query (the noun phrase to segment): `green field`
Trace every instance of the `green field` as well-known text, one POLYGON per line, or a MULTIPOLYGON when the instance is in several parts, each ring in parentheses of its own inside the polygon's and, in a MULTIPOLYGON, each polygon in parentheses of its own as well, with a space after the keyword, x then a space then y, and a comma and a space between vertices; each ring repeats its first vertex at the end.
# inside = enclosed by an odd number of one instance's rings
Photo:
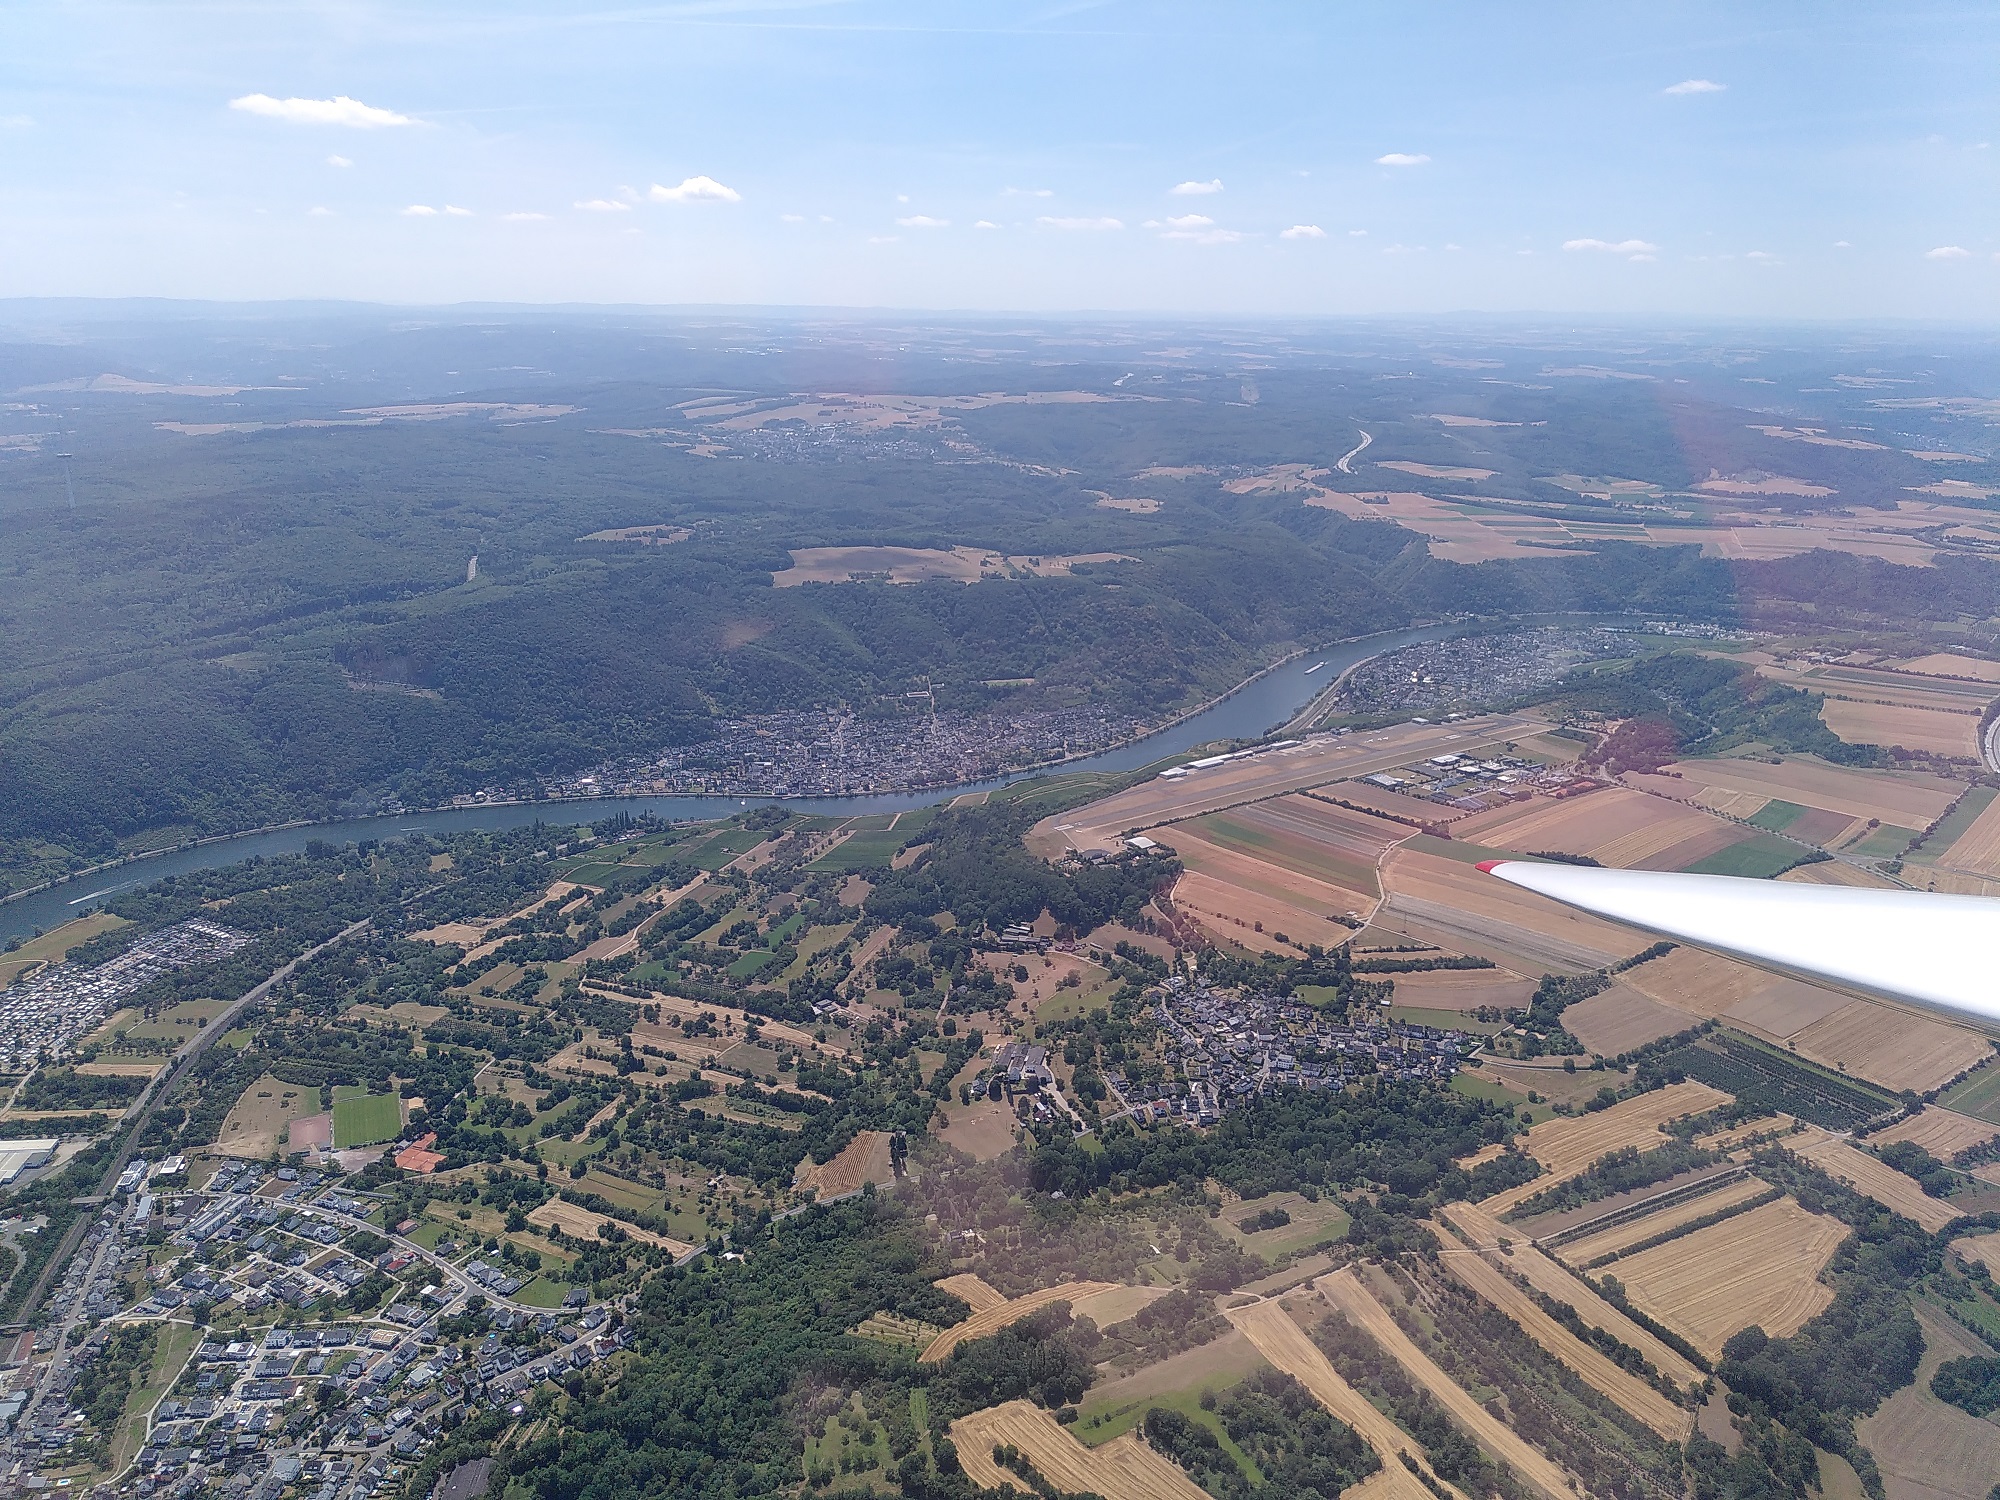
POLYGON ((1396 1004, 1389 1008, 1389 1014, 1392 1019, 1409 1023, 1445 1029, 1454 1029, 1473 1034, 1492 1036, 1506 1029, 1506 1022, 1483 1022, 1459 1011, 1396 1004))
POLYGON ((1992 1124, 2000 1125, 2000 1066, 1989 1064, 1971 1074, 1940 1097, 1938 1102, 1948 1108, 1992 1124))
POLYGON ((1548 1102, 1532 1104, 1527 1101, 1524 1094, 1493 1079, 1471 1071, 1460 1071, 1452 1080, 1451 1087, 1455 1091, 1470 1097, 1489 1101, 1511 1108, 1518 1114, 1526 1111, 1535 1125, 1555 1116, 1555 1111, 1548 1102))
POLYGON ((1902 856, 1911 841, 1917 837, 1917 830, 1885 824, 1867 833, 1863 838, 1844 846, 1844 852, 1875 858, 1894 858, 1902 856))
POLYGON ((780 832, 780 828, 750 829, 737 827, 725 829, 679 851, 680 855, 699 868, 708 871, 718 870, 740 855, 749 851, 780 832))
POLYGON ((750 980, 758 978, 773 966, 789 962, 784 955, 762 948, 750 950, 730 965, 727 971, 732 978, 750 980))
POLYGON ((1794 865, 1810 851, 1793 842, 1764 834, 1731 846, 1685 867, 1685 872, 1763 878, 1769 878, 1794 865))
POLYGON ((1979 786, 1971 788, 1925 840, 1921 848, 1909 857, 1923 863, 1931 862, 1950 847, 1992 803, 2000 791, 1990 787, 1979 786))
POLYGON ((1769 801, 1755 814, 1747 820, 1752 825, 1773 832, 1782 832, 1798 820, 1807 810, 1800 805, 1782 800, 1769 801))
POLYGON ((332 1111, 332 1138, 335 1149, 372 1145, 395 1139, 402 1127, 401 1103, 397 1096, 373 1094, 359 1086, 337 1086, 332 1111))

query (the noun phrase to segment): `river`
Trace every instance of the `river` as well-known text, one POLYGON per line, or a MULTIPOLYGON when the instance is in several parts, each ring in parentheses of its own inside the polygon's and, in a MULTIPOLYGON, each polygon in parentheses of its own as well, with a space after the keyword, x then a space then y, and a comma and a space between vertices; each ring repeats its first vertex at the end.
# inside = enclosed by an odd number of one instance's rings
MULTIPOLYGON (((0 942, 46 930, 92 910, 113 895, 164 877, 301 851, 309 841, 354 842, 413 834, 514 827, 535 822, 578 825, 625 813, 679 821, 721 818, 751 806, 776 802, 801 812, 849 816, 914 809, 969 792, 992 790, 1050 771, 1045 768, 957 786, 870 795, 772 798, 677 795, 624 796, 479 806, 357 818, 247 834, 139 857, 0 906, 0 942)), ((1412 644, 1492 629, 1487 625, 1439 625, 1364 637, 1305 653, 1251 680, 1226 698, 1172 726, 1118 748, 1063 764, 1061 772, 1131 770, 1209 742, 1260 737, 1290 719, 1336 676, 1360 660, 1412 644)), ((1590 623, 1569 616, 1563 623, 1590 623)))

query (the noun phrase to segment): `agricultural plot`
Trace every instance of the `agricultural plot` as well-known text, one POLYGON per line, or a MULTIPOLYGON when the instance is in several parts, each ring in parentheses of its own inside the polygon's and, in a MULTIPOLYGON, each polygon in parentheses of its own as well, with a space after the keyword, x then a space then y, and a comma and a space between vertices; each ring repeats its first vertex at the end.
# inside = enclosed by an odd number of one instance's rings
POLYGON ((1376 924, 1412 936, 1431 934, 1444 946, 1487 957, 1523 976, 1549 972, 1582 972, 1608 966, 1641 946, 1630 930, 1546 901, 1457 861, 1400 846, 1389 854, 1382 869, 1386 899, 1376 924))
MULTIPOLYGON (((1426 1458, 1425 1450, 1341 1376, 1320 1349, 1278 1302, 1267 1300, 1245 1308, 1227 1310, 1226 1317, 1272 1366, 1298 1380, 1328 1412, 1354 1429, 1383 1462, 1382 1473, 1403 1476, 1384 1492, 1398 1500, 1428 1500, 1430 1491, 1398 1461, 1402 1451, 1426 1458)), ((1449 1493, 1463 1500, 1456 1488, 1449 1493)))
POLYGON ((1053 1303, 1068 1302, 1074 1307, 1081 1300, 1098 1293, 1120 1290, 1117 1283, 1072 1281, 1037 1291, 974 1311, 969 1317, 939 1335, 919 1358, 922 1363, 931 1364, 944 1360, 962 1343, 985 1337, 1053 1303))
POLYGON ((1025 1401, 1015 1400, 962 1417, 950 1425, 950 1435, 965 1471, 974 1483, 987 1488, 1018 1487, 1022 1476, 996 1462, 994 1451, 1008 1445, 1023 1454, 1038 1473, 1064 1493, 1093 1493, 1107 1500, 1210 1500, 1179 1466, 1159 1453, 1130 1431, 1094 1449, 1086 1448, 1046 1411, 1025 1401))
POLYGON ((247 1158, 261 1158, 278 1148, 279 1141, 296 1118, 318 1111, 319 1091, 284 1082, 267 1073, 249 1084, 225 1117, 215 1147, 218 1153, 247 1158))
POLYGON ((1619 981, 1662 1005, 1699 1019, 1721 1018, 1780 1040, 1850 1004, 1848 997, 1798 979, 1775 975, 1742 962, 1684 944, 1671 953, 1625 973, 1619 981))
POLYGON ((1694 807, 1616 786, 1583 798, 1530 804, 1509 816, 1487 815, 1465 829, 1464 836, 1524 853, 1551 851, 1589 857, 1616 868, 1679 869, 1747 838, 1743 831, 1694 807))
POLYGON ((1493 1415, 1419 1349, 1389 1312, 1349 1267, 1319 1280, 1315 1285, 1329 1303, 1370 1336, 1489 1453, 1512 1466, 1516 1474, 1554 1500, 1568 1500, 1572 1493, 1570 1476, 1493 1415))
POLYGON ((1746 1177, 1719 1189, 1626 1222, 1561 1244, 1556 1253, 1569 1264, 1589 1270, 1649 1240, 1703 1218, 1737 1209, 1770 1191, 1768 1185, 1756 1178, 1746 1177))
POLYGON ((1788 1139, 1784 1145, 1831 1176, 1918 1224, 1930 1233, 1936 1233, 1962 1213, 1947 1200, 1928 1196, 1916 1181, 1875 1157, 1821 1131, 1813 1130, 1807 1136, 1788 1139))
POLYGON ((1896 1107, 1897 1099, 1857 1079, 1845 1077, 1725 1029, 1665 1055, 1659 1064, 1763 1106, 1833 1130, 1851 1129, 1896 1107))
POLYGON ((1563 1326, 1495 1266, 1475 1252, 1447 1253, 1441 1260, 1451 1275, 1493 1306, 1513 1319, 1529 1336, 1599 1392, 1670 1442, 1684 1442, 1692 1427, 1692 1414, 1641 1378, 1629 1372, 1563 1326))
POLYGON ((1971 1074, 1940 1097, 1940 1104, 1950 1110, 2000 1127, 2000 1066, 1989 1064, 1971 1074))
POLYGON ((2000 684, 2000 662, 1950 653, 1935 653, 1900 663, 1899 671, 1948 679, 1960 679, 1982 684, 2000 684))
POLYGON ((1689 1029, 1693 1019, 1685 1013, 1660 1004, 1622 982, 1563 1010, 1562 1027, 1580 1040, 1587 1049, 1603 1057, 1612 1058, 1659 1039, 1689 1029))
POLYGON ((1892 746, 1971 759, 1978 757, 1978 712, 1828 698, 1822 703, 1821 718, 1830 730, 1849 743, 1892 746))
POLYGON ((1397 1004, 1439 1012, 1467 1012, 1482 1007, 1527 1008, 1536 983, 1496 970, 1434 970, 1393 976, 1397 1004))
POLYGON ((1969 789, 1947 816, 1925 835, 1923 843, 1907 857, 1920 863, 1935 863, 1939 857, 1962 839, 2000 796, 1994 787, 1974 786, 1969 789))
MULTIPOLYGON (((1943 828, 1929 847, 1939 851, 1935 856, 1938 863, 1975 874, 2000 877, 2000 800, 1988 799, 1964 831, 1946 843, 1943 828)), ((1966 801, 1971 803, 1973 794, 1969 794, 1966 801)))
POLYGON ((1192 917, 1222 943, 1282 954, 1315 942, 1330 947, 1349 937, 1351 931, 1332 916, 1370 910, 1372 900, 1357 893, 1294 875, 1194 839, 1182 839, 1173 845, 1187 867, 1176 883, 1171 897, 1177 910, 1192 917))
POLYGON ((1809 852, 1789 840, 1772 835, 1760 834, 1694 859, 1679 867, 1687 872, 1764 879, 1772 877, 1795 864, 1809 852))
POLYGON ((392 1140, 401 1132, 403 1122, 402 1101, 394 1094, 374 1094, 360 1086, 336 1086, 332 1111, 332 1133, 335 1150, 378 1144, 392 1140))
POLYGON ((1172 830, 1176 837, 1192 830, 1212 844, 1252 856, 1266 863, 1371 896, 1380 893, 1375 870, 1385 849, 1409 835, 1408 827, 1347 809, 1319 799, 1292 795, 1197 818, 1172 830))
POLYGON ((528 1213, 528 1222, 542 1227, 559 1229, 567 1235, 589 1241, 597 1239, 602 1226, 615 1223, 631 1239, 664 1249, 677 1258, 691 1252, 695 1246, 613 1219, 608 1216, 559 1199, 550 1199, 528 1213))
POLYGON ((976 1275, 961 1273, 943 1278, 935 1283, 940 1289, 958 1297, 967 1303, 971 1311, 975 1313, 999 1306, 1007 1300, 1005 1295, 976 1275))
POLYGON ((1992 1046, 1984 1036, 1969 1029, 1870 1001, 1857 1001, 1788 1038, 1800 1054, 1826 1066, 1860 1076, 1891 1091, 1913 1090, 1922 1094, 1940 1088, 1993 1054, 1992 1046))
POLYGON ((1615 1272, 1635 1306, 1675 1330, 1711 1359, 1719 1357, 1723 1343, 1740 1329, 1755 1324, 1774 1337, 1790 1336, 1832 1301, 1832 1291, 1816 1279, 1849 1231, 1840 1221, 1808 1212, 1788 1197, 1618 1261, 1615 1272))
POLYGON ((1224 1208, 1219 1224, 1241 1247, 1269 1262, 1339 1239, 1345 1233, 1349 1223, 1348 1213, 1329 1195, 1314 1203, 1293 1192, 1282 1192, 1251 1200, 1235 1201, 1224 1208), (1289 1223, 1253 1232, 1245 1228, 1246 1223, 1275 1210, 1287 1214, 1289 1223))
POLYGON ((1914 1381, 1898 1390, 1874 1414, 1857 1424, 1857 1435, 1877 1461, 1891 1496, 1923 1500, 1983 1500, 2000 1471, 2000 1424, 1978 1418, 1938 1399, 1929 1388, 1938 1367, 1948 1359, 1991 1354, 1989 1349, 1920 1300, 1914 1307, 1926 1344, 1914 1381))
POLYGON ((1847 769, 1804 756, 1773 765, 1758 759, 1703 759, 1679 761, 1668 768, 1672 775, 1633 775, 1632 783, 1671 797, 1690 798, 1744 818, 1774 799, 1844 813, 1851 818, 1919 828, 1942 816, 1963 789, 1962 783, 1918 772, 1847 769), (1723 800, 1733 795, 1743 799, 1726 805, 1723 800))
POLYGON ((1480 1210, 1497 1217, 1552 1185, 1577 1174, 1611 1151, 1632 1147, 1643 1151, 1663 1144, 1666 1138, 1659 1126, 1671 1120, 1707 1111, 1729 1101, 1726 1093, 1692 1080, 1629 1098, 1606 1109, 1578 1117, 1555 1118, 1534 1126, 1520 1144, 1546 1168, 1545 1175, 1481 1201, 1480 1210))

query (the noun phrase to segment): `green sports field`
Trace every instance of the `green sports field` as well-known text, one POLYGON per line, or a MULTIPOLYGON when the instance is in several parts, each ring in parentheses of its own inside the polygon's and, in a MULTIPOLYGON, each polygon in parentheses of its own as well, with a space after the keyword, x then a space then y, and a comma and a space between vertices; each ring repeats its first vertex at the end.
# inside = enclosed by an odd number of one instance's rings
POLYGON ((372 1145, 395 1139, 402 1127, 401 1102, 395 1095, 375 1095, 360 1087, 341 1086, 336 1088, 332 1112, 332 1141, 335 1149, 372 1145))

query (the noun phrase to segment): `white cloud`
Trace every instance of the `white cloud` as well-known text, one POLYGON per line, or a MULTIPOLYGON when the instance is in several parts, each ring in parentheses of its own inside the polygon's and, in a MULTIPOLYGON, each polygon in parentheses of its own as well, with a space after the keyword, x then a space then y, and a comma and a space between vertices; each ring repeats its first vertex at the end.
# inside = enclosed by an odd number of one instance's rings
POLYGON ((867 243, 872 244, 893 244, 899 242, 900 236, 886 235, 884 236, 869 236, 867 243))
POLYGON ((1062 230, 1090 231, 1119 230, 1124 227, 1122 221, 1114 217, 1059 217, 1041 216, 1036 221, 1040 227, 1062 230))
POLYGON ((1717 93, 1725 91, 1726 85, 1706 79, 1691 78, 1665 88, 1663 92, 1670 96, 1680 96, 1717 93))
POLYGON ((1422 245, 1410 246, 1399 243, 1395 243, 1386 247, 1380 252, 1386 255, 1395 255, 1418 254, 1426 253, 1427 247, 1422 245))
POLYGON ((1171 230, 1160 236, 1165 240, 1186 242, 1207 245, 1238 243, 1247 237, 1243 232, 1221 228, 1208 228, 1196 230, 1171 230))
POLYGON ((1349 237, 1367 237, 1368 231, 1364 229, 1352 229, 1348 231, 1349 237))
POLYGON ((334 211, 324 206, 315 206, 308 211, 308 216, 319 217, 332 216, 334 211))
POLYGON ((1935 260, 1944 260, 1966 258, 1971 254, 1967 249, 1956 245, 1942 245, 1925 252, 1925 258, 1935 260))
POLYGON ((594 212, 628 212, 630 207, 627 203, 613 199, 599 198, 574 202, 573 207, 579 210, 594 212))
POLYGON ((1281 231, 1279 237, 1288 240, 1313 239, 1324 239, 1327 233, 1319 226, 1310 224, 1298 224, 1281 231))
POLYGON ((1656 262, 1658 257, 1651 253, 1641 252, 1626 257, 1631 261, 1637 263, 1647 263, 1656 262))
POLYGON ((549 216, 543 213, 534 211, 513 211, 502 216, 504 220, 510 222, 532 222, 545 221, 549 216))
POLYGON ((923 229, 938 229, 948 227, 950 221, 923 215, 914 215, 899 218, 895 221, 899 227, 923 229))
POLYGON ((1207 181, 1184 181, 1176 185, 1169 190, 1171 194, 1184 196, 1207 195, 1221 192, 1225 189, 1222 181, 1218 178, 1207 181))
POLYGON ((910 201, 908 194, 897 194, 895 200, 900 205, 907 205, 910 201))
POLYGON ((1404 167, 1417 166, 1429 163, 1431 159, 1429 154, 1392 152, 1381 156, 1375 159, 1376 164, 1393 167, 1404 167))
POLYGON ((1595 238, 1579 238, 1565 241, 1562 246, 1565 251, 1576 252, 1600 252, 1632 256, 1644 255, 1651 256, 1657 253, 1659 246, 1637 239, 1628 239, 1616 242, 1595 238))
POLYGON ((0 129, 12 130, 33 128, 36 123, 32 116, 25 114, 11 114, 0 117, 0 129))
POLYGON ((671 188, 653 184, 648 195, 653 201, 662 203, 700 201, 740 202, 742 197, 739 192, 705 175, 697 175, 685 179, 676 186, 671 188))
POLYGON ((1042 188, 1018 188, 1010 186, 1004 189, 1004 196, 1022 196, 1038 198, 1049 198, 1054 196, 1053 190, 1042 188))
POLYGON ((802 223, 806 221, 805 216, 793 213, 784 213, 779 216, 781 221, 785 223, 802 223))
POLYGON ((474 216, 474 211, 459 206, 447 204, 443 210, 446 215, 457 217, 469 217, 474 216))
POLYGON ((332 154, 326 160, 328 165, 340 169, 350 168, 353 164, 351 159, 339 154, 332 154))
POLYGON ((996 230, 1002 227, 998 224, 989 220, 982 219, 975 222, 972 227, 979 230, 996 230))
POLYGON ((407 207, 400 211, 403 216, 422 217, 432 217, 438 215, 438 209, 427 205, 418 204, 407 207))
POLYGON ((1187 214, 1178 216, 1169 217, 1165 222, 1169 228, 1185 231, 1213 225, 1215 221, 1206 215, 1198 214, 1187 214))
POLYGON ((1851 248, 1850 242, 1843 240, 1834 242, 1833 248, 1844 249, 1851 248))
POLYGON ((1780 258, 1775 254, 1758 250, 1754 250, 1746 253, 1745 258, 1751 261, 1763 264, 1780 264, 1780 258))
POLYGON ((343 94, 330 99, 275 98, 266 94, 256 93, 229 100, 229 107, 234 110, 300 124, 334 125, 362 129, 409 125, 419 123, 412 118, 388 109, 370 106, 343 94))

